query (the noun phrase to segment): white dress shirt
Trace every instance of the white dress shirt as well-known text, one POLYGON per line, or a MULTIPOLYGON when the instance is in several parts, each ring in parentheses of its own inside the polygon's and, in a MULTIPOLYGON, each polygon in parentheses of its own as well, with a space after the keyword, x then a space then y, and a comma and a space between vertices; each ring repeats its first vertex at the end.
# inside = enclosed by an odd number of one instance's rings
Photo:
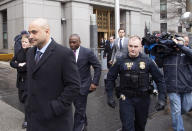
POLYGON ((118 46, 120 49, 120 39, 121 39, 121 43, 123 48, 124 38, 125 37, 121 38, 119 38, 118 42, 118 46))
MULTIPOLYGON (((47 48, 50 44, 52 40, 51 37, 48 42, 49 43, 45 43, 47 44, 41 49, 39 49, 37 48, 36 52, 39 51, 42 53, 40 57, 41 58, 45 52, 47 48)), ((35 56, 36 58, 37 53, 35 56)))
MULTIPOLYGON (((80 49, 80 45, 78 49, 77 48, 75 54, 76 62, 77 62, 79 54, 80 49)), ((74 50, 73 49, 73 51, 74 51, 74 50)))

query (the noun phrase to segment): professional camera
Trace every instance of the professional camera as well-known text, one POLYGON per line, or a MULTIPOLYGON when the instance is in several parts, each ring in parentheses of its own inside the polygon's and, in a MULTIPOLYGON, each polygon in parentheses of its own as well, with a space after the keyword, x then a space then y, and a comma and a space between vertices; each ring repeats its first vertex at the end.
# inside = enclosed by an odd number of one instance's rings
POLYGON ((163 57, 164 56, 168 55, 173 52, 176 52, 176 44, 173 40, 173 38, 176 39, 180 37, 181 36, 176 35, 172 35, 169 33, 163 33, 159 36, 148 34, 144 37, 142 39, 142 44, 144 47, 145 53, 148 54, 155 56, 163 57))
POLYGON ((152 35, 149 33, 148 32, 146 36, 142 38, 142 45, 145 46, 143 45, 148 45, 148 46, 152 44, 156 43, 158 38, 154 35, 152 35))
POLYGON ((142 45, 144 46, 144 50, 146 54, 150 54, 152 48, 156 45, 157 45, 158 39, 159 38, 154 35, 152 35, 149 33, 148 32, 146 36, 142 38, 142 45))

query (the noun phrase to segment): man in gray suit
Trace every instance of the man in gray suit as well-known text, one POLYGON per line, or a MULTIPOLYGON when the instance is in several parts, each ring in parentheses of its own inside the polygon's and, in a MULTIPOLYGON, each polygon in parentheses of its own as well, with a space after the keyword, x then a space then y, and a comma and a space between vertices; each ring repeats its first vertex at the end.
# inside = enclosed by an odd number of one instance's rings
POLYGON ((116 60, 125 55, 128 53, 128 38, 125 38, 125 30, 122 28, 121 27, 118 31, 119 36, 120 37, 115 40, 113 50, 111 59, 110 63, 113 64, 114 64, 116 60))

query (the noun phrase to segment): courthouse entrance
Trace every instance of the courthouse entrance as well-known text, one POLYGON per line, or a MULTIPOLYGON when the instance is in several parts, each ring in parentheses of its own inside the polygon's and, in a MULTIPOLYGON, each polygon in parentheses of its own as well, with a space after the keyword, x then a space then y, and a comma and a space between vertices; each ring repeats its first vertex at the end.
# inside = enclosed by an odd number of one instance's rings
POLYGON ((102 39, 107 40, 108 40, 111 35, 115 35, 115 23, 114 10, 109 8, 110 9, 104 9, 106 8, 97 7, 99 8, 94 8, 94 15, 95 13, 97 18, 98 34, 98 48, 102 47, 101 43, 102 39))

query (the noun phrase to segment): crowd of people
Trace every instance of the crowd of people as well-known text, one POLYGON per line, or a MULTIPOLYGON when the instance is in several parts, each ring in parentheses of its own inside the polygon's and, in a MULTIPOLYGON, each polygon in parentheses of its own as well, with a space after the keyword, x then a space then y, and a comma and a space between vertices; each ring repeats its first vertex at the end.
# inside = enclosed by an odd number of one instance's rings
MULTIPOLYGON (((101 74, 101 65, 98 59, 91 50, 82 46, 80 35, 76 34, 71 34, 69 38, 69 48, 57 43, 50 35, 50 28, 47 19, 39 18, 34 20, 29 24, 28 31, 23 31, 15 39, 15 54, 10 63, 10 66, 17 69, 17 84, 19 100, 25 105, 25 118, 22 127, 27 129, 27 131, 87 131, 87 127, 88 123, 86 114, 87 100, 89 94, 98 88, 101 74), (74 114, 71 106, 74 105, 74 114)), ((182 118, 182 114, 192 110, 192 86, 191 82, 192 76, 192 49, 188 46, 189 40, 188 36, 181 37, 180 39, 173 39, 175 52, 163 57, 156 56, 154 60, 142 52, 142 39, 138 36, 125 37, 125 30, 121 27, 118 31, 119 37, 115 40, 113 35, 109 37, 109 41, 102 45, 104 48, 104 53, 103 57, 107 59, 107 63, 108 71, 105 83, 105 88, 107 96, 107 103, 110 107, 115 108, 117 104, 114 98, 114 89, 119 102, 119 110, 122 127, 121 131, 144 131, 147 120, 150 102, 150 75, 155 82, 158 92, 158 101, 156 105, 156 111, 163 110, 167 102, 168 97, 170 102, 173 130, 176 131, 184 131, 182 118), (163 67, 163 72, 158 69, 163 67)))

